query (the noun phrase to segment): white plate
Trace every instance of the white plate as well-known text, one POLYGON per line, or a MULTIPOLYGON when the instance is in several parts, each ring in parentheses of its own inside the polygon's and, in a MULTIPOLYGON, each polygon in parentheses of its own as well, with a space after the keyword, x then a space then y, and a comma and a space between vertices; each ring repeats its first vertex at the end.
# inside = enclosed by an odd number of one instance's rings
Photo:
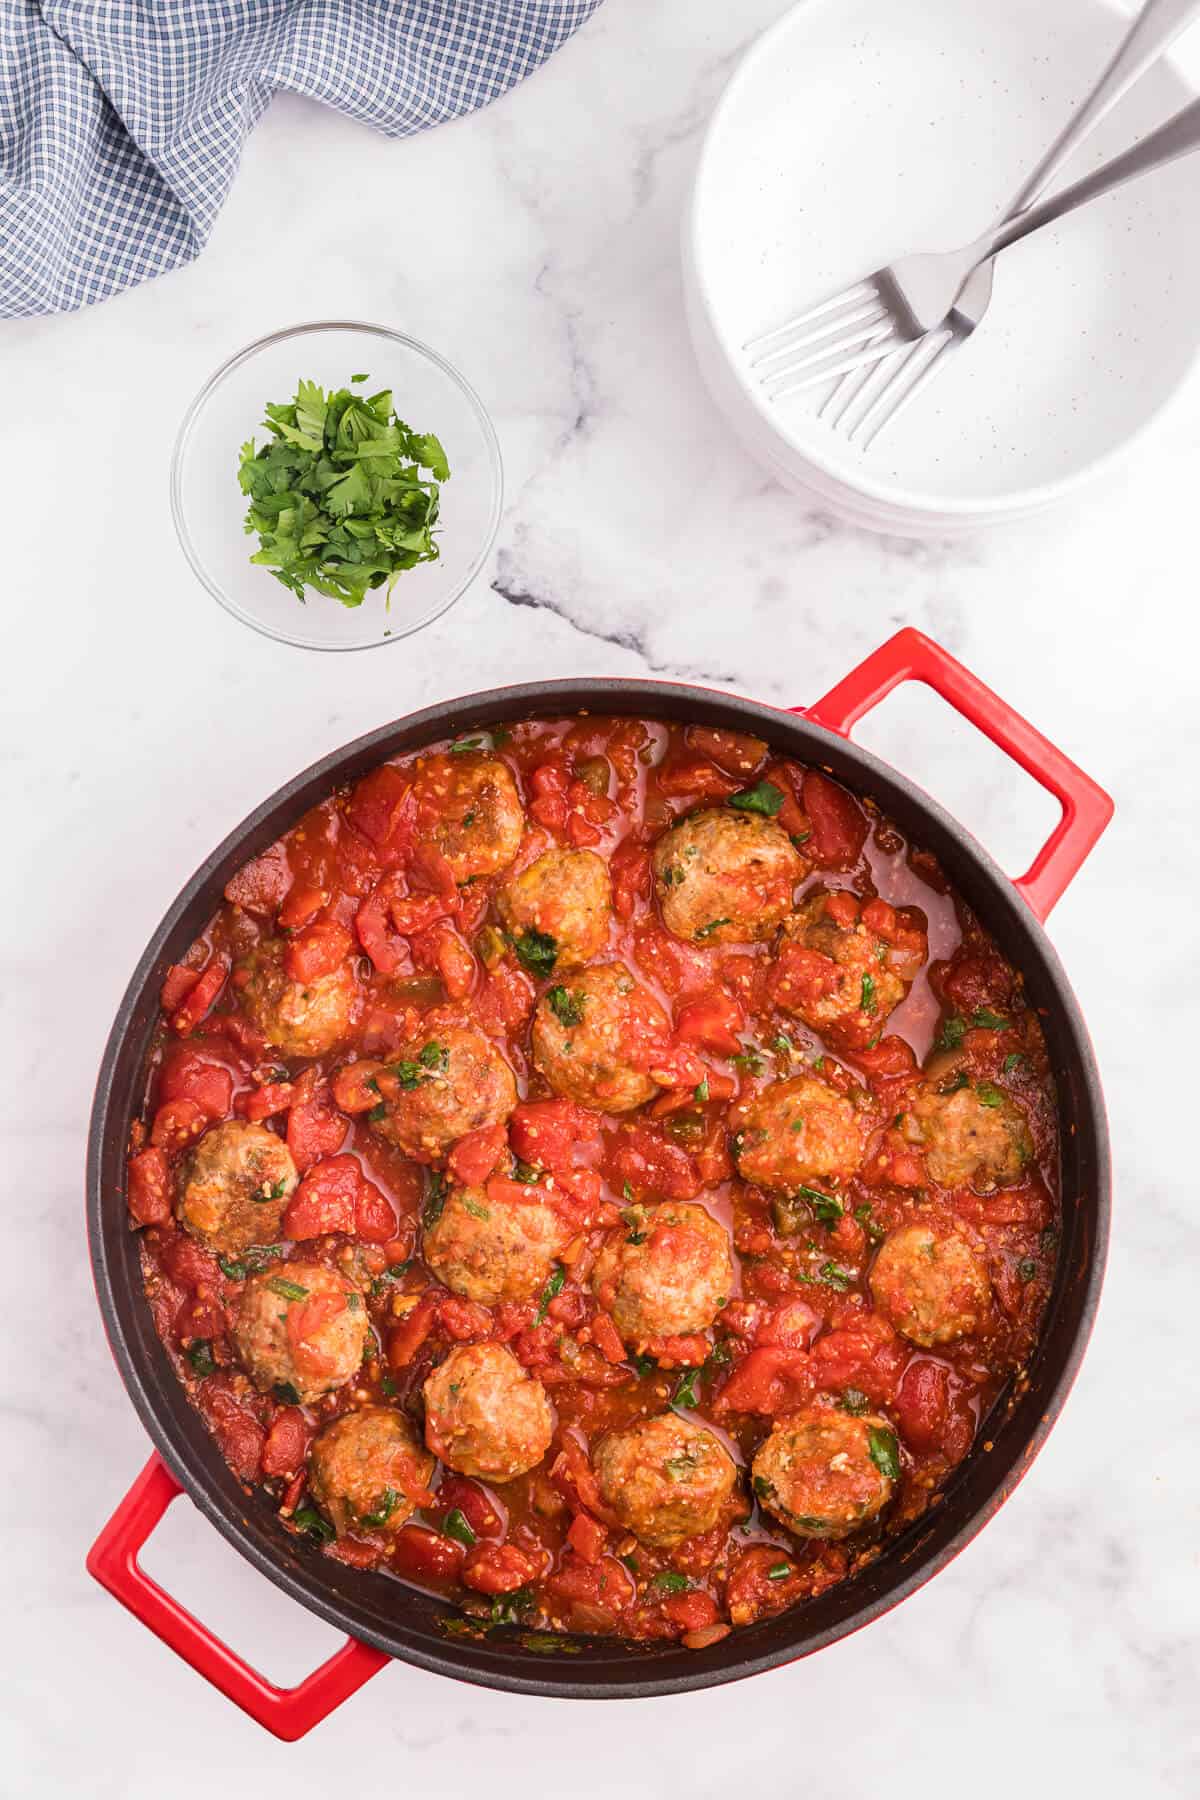
MULTIPOLYGON (((1010 249, 998 262, 995 297, 985 324, 894 427, 863 453, 815 417, 824 389, 767 402, 741 349, 745 342, 904 251, 966 243, 1002 211, 1108 59, 1127 21, 1094 0, 923 0, 917 9, 882 0, 810 0, 785 16, 747 55, 719 104, 705 141, 684 236, 685 289, 699 359, 715 396, 753 452, 779 475, 865 522, 891 529, 954 529, 1037 510, 1113 462, 1188 378, 1200 348, 1200 156, 1156 172, 1010 249)), ((1066 168, 1062 183, 1106 159, 1194 96, 1177 67, 1163 62, 1148 72, 1066 168)))

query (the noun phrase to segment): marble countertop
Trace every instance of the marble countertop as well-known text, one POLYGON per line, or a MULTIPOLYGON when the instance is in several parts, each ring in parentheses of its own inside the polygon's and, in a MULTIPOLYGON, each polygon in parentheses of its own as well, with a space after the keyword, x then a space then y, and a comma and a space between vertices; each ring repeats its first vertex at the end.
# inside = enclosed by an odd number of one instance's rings
MULTIPOLYGON (((1040 521, 952 545, 885 540, 845 527, 780 490, 734 444, 698 383, 682 325, 677 247, 679 210, 703 122, 740 52, 784 1, 610 0, 554 62, 489 112, 392 145, 313 107, 278 99, 256 133, 206 254, 197 264, 88 314, 7 326, 3 339, 6 643, 1 670, 7 877, 0 1105, 10 1256, 0 1328, 7 1477, 0 1486, 7 1597, 0 1707, 0 1793, 207 1800, 283 1781, 290 1796, 372 1785, 519 1800, 568 1776, 573 1794, 805 1790, 906 1800, 964 1781, 974 1800, 1056 1790, 1188 1800, 1200 1790, 1197 1405, 1189 1253, 1197 1249, 1193 1196, 1163 1124, 1191 1110, 1184 1078, 1196 841, 1195 516, 1200 418, 1177 411, 1106 491, 1040 521), (84 1575, 85 1550, 149 1453, 100 1331, 84 1250, 81 1187, 87 1110, 105 1032, 137 954, 183 878, 254 801, 322 752, 424 702, 506 680, 585 673, 670 675, 793 705, 814 698, 903 622, 930 631, 1112 791, 1117 818, 1050 923, 1094 1033, 1111 1109, 1118 1194, 1109 1278, 1092 1348, 1066 1413, 1029 1478, 981 1537, 938 1580, 866 1631, 795 1667, 703 1695, 599 1708, 497 1695, 392 1665, 299 1748, 281 1748, 208 1688, 84 1575), (262 640, 217 609, 181 560, 165 504, 166 461, 179 415, 202 380, 234 347, 287 321, 347 315, 393 323, 442 347, 477 384, 498 425, 508 468, 507 505, 492 568, 439 624, 394 649, 326 659, 262 640)), ((860 735, 945 800, 1013 872, 1026 864, 1053 816, 1045 796, 928 695, 904 693, 860 735)), ((182 1502, 151 1545, 146 1566, 275 1679, 296 1680, 334 1644, 333 1634, 258 1577, 182 1502)))

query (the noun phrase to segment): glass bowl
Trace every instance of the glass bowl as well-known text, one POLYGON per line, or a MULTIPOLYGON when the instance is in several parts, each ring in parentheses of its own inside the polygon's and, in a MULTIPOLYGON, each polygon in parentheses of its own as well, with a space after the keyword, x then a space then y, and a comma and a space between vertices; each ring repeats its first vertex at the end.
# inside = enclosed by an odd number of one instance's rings
POLYGON ((176 442, 171 467, 171 508, 181 546, 198 578, 230 613, 270 638, 311 649, 352 651, 395 641, 434 621, 456 601, 484 565, 499 526, 503 489, 502 463, 496 432, 478 396, 460 373, 432 349, 397 331, 352 320, 298 324, 252 343, 228 359, 210 378, 187 411, 176 442), (442 485, 437 535, 440 557, 399 574, 389 600, 385 587, 369 592, 359 608, 344 607, 337 599, 311 590, 302 601, 267 568, 249 561, 259 541, 243 529, 247 502, 237 480, 240 446, 251 437, 260 446, 271 438, 263 424, 266 402, 289 402, 302 378, 332 390, 347 386, 358 372, 370 377, 353 390, 367 395, 390 386, 396 412, 416 431, 436 432, 445 449, 452 476, 442 485))

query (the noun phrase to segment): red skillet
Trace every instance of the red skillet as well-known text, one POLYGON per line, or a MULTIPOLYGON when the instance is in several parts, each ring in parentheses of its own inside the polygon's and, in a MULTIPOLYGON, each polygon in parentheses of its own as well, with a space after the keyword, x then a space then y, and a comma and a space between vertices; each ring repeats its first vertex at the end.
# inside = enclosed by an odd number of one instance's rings
POLYGON ((193 1667, 278 1737, 294 1741, 313 1727, 392 1657, 485 1686, 560 1697, 613 1698, 657 1695, 724 1683, 811 1653, 873 1620, 938 1572, 980 1530, 1024 1474, 1065 1402, 1091 1329, 1103 1273, 1111 1201, 1107 1127, 1093 1054, 1074 996, 1041 925, 1112 817, 1112 802, 1086 775, 935 643, 904 629, 814 706, 789 713, 724 695, 655 681, 585 680, 534 683, 450 701, 383 728, 322 760, 264 802, 202 865, 173 904, 142 957, 115 1020, 99 1077, 88 1151, 88 1224, 97 1294, 119 1371, 157 1450, 94 1545, 87 1563, 93 1575, 193 1667), (136 1244, 122 1199, 128 1125, 138 1109, 161 981, 220 903, 225 880, 333 788, 392 756, 442 737, 527 716, 549 716, 583 710, 684 720, 754 733, 788 756, 826 768, 850 788, 871 796, 911 839, 936 853, 949 878, 983 919, 1039 1006, 1058 1083, 1062 1119, 1064 1228, 1058 1278, 1026 1389, 1003 1397, 938 1504, 862 1573, 796 1610, 736 1633, 704 1652, 579 1638, 562 1657, 536 1654, 499 1628, 480 1643, 447 1635, 445 1603, 386 1579, 336 1564, 282 1531, 265 1499, 240 1489, 167 1362, 144 1302, 136 1244), (950 816, 905 778, 848 740, 852 726, 900 683, 925 681, 1058 799, 1062 817, 1025 876, 1012 883, 950 816), (141 1570, 137 1554, 172 1500, 182 1491, 265 1576, 349 1636, 346 1645, 295 1689, 279 1689, 253 1670, 141 1570))

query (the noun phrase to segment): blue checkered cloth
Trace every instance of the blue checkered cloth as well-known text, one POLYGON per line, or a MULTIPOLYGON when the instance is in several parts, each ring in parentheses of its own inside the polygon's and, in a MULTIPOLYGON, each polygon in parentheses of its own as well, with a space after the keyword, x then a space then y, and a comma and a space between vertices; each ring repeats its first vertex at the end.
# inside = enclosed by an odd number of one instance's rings
POLYGON ((592 12, 600 0, 0 0, 0 318, 78 309, 186 262, 201 252, 236 172, 243 143, 277 89, 311 97, 394 137, 411 134, 490 102, 534 69, 592 12))

